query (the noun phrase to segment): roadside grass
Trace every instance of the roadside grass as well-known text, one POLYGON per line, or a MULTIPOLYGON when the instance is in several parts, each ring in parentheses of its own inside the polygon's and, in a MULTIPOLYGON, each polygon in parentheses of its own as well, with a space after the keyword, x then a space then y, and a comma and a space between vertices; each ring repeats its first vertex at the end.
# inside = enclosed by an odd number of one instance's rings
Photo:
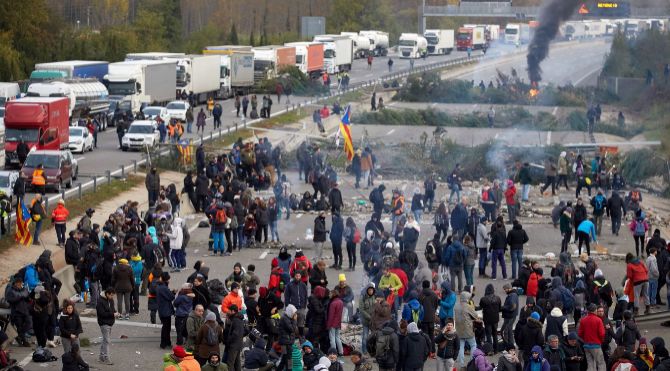
MULTIPOLYGON (((114 179, 108 184, 102 184, 97 186, 97 192, 93 192, 92 189, 83 192, 81 199, 72 199, 66 200, 65 205, 70 213, 69 221, 84 214, 86 209, 93 208, 110 199, 117 196, 122 193, 130 190, 144 182, 144 177, 137 175, 130 175, 125 178, 119 179, 114 179)), ((10 233, 4 236, 0 241, 0 253, 18 245, 14 240, 14 236, 15 222, 10 229, 10 233)), ((51 230, 53 226, 50 221, 50 214, 57 203, 54 202, 49 204, 49 210, 46 212, 49 217, 43 224, 41 233, 51 230)), ((31 222, 31 231, 35 230, 31 222)), ((32 200, 26 200, 27 203, 32 200)))

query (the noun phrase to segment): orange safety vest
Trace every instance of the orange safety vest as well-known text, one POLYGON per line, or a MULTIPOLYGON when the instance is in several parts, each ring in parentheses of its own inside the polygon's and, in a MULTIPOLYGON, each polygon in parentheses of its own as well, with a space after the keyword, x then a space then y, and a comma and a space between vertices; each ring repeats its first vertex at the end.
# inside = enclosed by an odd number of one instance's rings
POLYGON ((214 106, 214 101, 212 100, 208 100, 207 102, 207 106, 209 111, 212 111, 214 106))
POLYGON ((168 125, 169 136, 171 137, 174 136, 175 129, 175 125, 168 125))
POLYGON ((394 212, 395 215, 400 215, 403 213, 404 203, 404 198, 403 196, 399 196, 399 197, 393 200, 393 210, 394 208, 395 210, 398 205, 400 206, 394 212))
POLYGON ((43 174, 44 171, 39 169, 35 169, 32 176, 32 185, 39 186, 44 186, 46 183, 46 181, 43 174))

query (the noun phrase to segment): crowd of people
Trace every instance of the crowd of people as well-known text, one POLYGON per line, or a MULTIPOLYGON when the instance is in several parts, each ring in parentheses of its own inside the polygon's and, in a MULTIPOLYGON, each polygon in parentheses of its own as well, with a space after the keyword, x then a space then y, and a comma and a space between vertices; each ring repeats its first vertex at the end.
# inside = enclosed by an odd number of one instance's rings
MULTIPOLYGON (((301 143, 297 154, 300 177, 314 188, 299 200, 282 170, 282 149, 263 138, 256 143, 238 141, 230 152, 207 160, 203 146, 196 151, 196 169, 186 175, 181 194, 174 184, 164 185, 154 167, 148 172, 145 183, 150 210, 141 214, 138 202, 128 201, 100 224, 93 222, 96 210, 88 209, 73 231, 57 228, 67 264, 73 265, 78 295, 59 304, 57 297, 62 285, 56 277, 49 250, 13 276, 5 294, 19 346, 30 346, 29 338, 35 337, 40 358, 60 340, 64 351, 64 370, 88 367, 79 351, 79 336, 84 332, 76 308, 78 302, 95 310, 102 339, 98 361, 113 366, 110 344, 115 321, 128 321, 142 310, 149 311, 149 322, 161 325, 160 348, 168 350, 163 360, 165 370, 347 370, 342 357, 349 354, 353 370, 422 370, 434 363, 439 371, 456 367, 482 371, 497 369, 538 371, 603 370, 664 370, 670 368, 670 359, 662 337, 646 340, 637 328, 635 317, 663 304, 660 293, 670 271, 670 252, 658 229, 648 238, 650 227, 635 189, 630 196, 636 203, 624 201, 614 189, 608 199, 606 187, 585 203, 592 205, 590 215, 582 199, 557 205, 551 219, 561 233, 559 260, 549 268, 523 256, 530 237, 520 222, 519 209, 529 200, 531 183, 527 165, 520 165, 513 179, 485 183, 475 204, 461 194, 461 168, 457 165, 448 178, 449 194, 439 195, 435 177, 428 176, 406 201, 403 191, 395 188, 387 198, 385 184, 374 185, 375 156, 369 148, 357 152, 358 161, 352 166, 357 187, 372 187, 369 199, 373 212, 365 225, 358 225, 345 207, 337 175, 316 145, 301 143), (269 265, 270 278, 262 283, 255 265, 238 262, 228 276, 214 277, 204 259, 193 262, 193 271, 183 283, 173 283, 171 274, 187 269, 186 253, 191 238, 180 212, 180 198, 183 194, 208 219, 211 255, 231 256, 236 250, 275 242, 280 249, 269 265), (603 214, 619 221, 628 214, 633 215, 629 228, 636 242, 636 254, 627 254, 625 283, 613 283, 590 255, 590 244, 601 235, 603 214), (311 256, 299 246, 281 244, 278 223, 292 211, 315 211, 311 256), (420 235, 431 223, 435 232, 421 256, 416 253, 420 235), (362 279, 351 285, 343 268, 343 243, 347 253, 348 272, 363 272, 362 279), (568 250, 574 230, 580 256, 574 263, 568 250), (322 253, 329 239, 334 259, 329 267, 322 253), (483 295, 477 300, 476 280, 486 284, 483 295), (498 293, 490 280, 504 280, 503 291, 498 293), (257 191, 271 188, 273 196, 263 199, 257 191), (381 220, 388 213, 392 224, 388 229, 381 220), (511 276, 507 277, 507 256, 511 261, 511 276), (506 204, 507 223, 500 212, 506 204), (575 323, 575 332, 569 331, 568 321, 575 323), (354 329, 354 339, 343 334, 354 329), (170 333, 174 322, 176 339, 170 333)), ((68 219, 61 204, 51 216, 57 223, 68 219)), ((557 164, 559 181, 568 184, 561 177, 562 154, 557 164)), ((612 235, 618 235, 619 227, 613 222, 612 235)))

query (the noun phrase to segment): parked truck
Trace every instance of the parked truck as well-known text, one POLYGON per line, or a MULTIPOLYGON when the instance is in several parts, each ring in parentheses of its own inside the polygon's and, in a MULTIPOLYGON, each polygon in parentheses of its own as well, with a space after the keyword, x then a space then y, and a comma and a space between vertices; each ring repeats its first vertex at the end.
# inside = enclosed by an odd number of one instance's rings
POLYGON ((340 35, 347 36, 351 38, 354 44, 354 58, 367 58, 367 56, 372 54, 374 51, 368 37, 360 35, 355 32, 341 32, 340 35))
POLYGON ((530 28, 528 24, 515 23, 511 23, 506 25, 505 32, 505 43, 508 44, 518 45, 525 44, 529 43, 531 38, 530 35, 530 28))
POLYGON ((354 57, 354 52, 353 41, 349 36, 335 35, 316 35, 312 41, 324 43, 324 69, 330 74, 334 74, 345 71, 350 71, 354 57))
POLYGON ((222 46, 208 46, 203 50, 203 54, 208 55, 218 55, 220 64, 220 87, 217 98, 230 98, 236 95, 242 94, 253 87, 255 80, 255 68, 254 53, 251 46, 224 45, 222 46))
POLYGON ((144 104, 158 105, 166 103, 174 99, 174 89, 176 85, 176 60, 137 60, 113 63, 109 65, 109 73, 103 78, 109 92, 110 99, 119 102, 129 102, 132 113, 138 113, 144 104))
POLYGON ((99 130, 105 130, 107 126, 108 113, 110 105, 107 88, 100 82, 96 79, 91 78, 87 79, 69 79, 31 84, 28 88, 27 97, 66 97, 69 101, 69 120, 71 125, 76 125, 80 119, 86 120, 89 117, 97 121, 99 130))
POLYGON ((95 78, 101 81, 108 72, 108 68, 109 62, 103 61, 92 61, 72 60, 70 61, 65 61, 45 63, 39 63, 35 65, 35 70, 31 73, 30 80, 31 83, 40 82, 47 80, 77 78, 95 78))
POLYGON ((142 53, 130 53, 126 54, 125 61, 151 60, 177 59, 185 57, 186 53, 164 52, 144 52, 142 53))
POLYGON ((5 115, 5 168, 19 168, 20 164, 16 150, 18 144, 21 140, 31 148, 53 150, 67 149, 69 145, 69 99, 64 97, 25 97, 7 103, 5 115))
POLYGON ((252 49, 253 61, 253 80, 255 83, 268 79, 272 79, 277 77, 282 68, 296 65, 296 48, 292 46, 272 45, 267 46, 260 46, 252 49))
POLYGON ((221 61, 219 57, 212 55, 187 55, 176 60, 176 97, 192 97, 192 101, 197 104, 206 102, 208 98, 218 93, 221 87, 219 82, 215 77, 220 75, 220 69, 221 61))
POLYGON ((463 27, 459 28, 457 36, 457 49, 460 51, 471 49, 471 50, 482 49, 488 48, 488 44, 486 39, 484 27, 480 26, 475 26, 471 27, 463 27))
POLYGON ((20 88, 18 83, 10 82, 0 82, 0 107, 4 106, 7 102, 19 98, 21 93, 20 88))
POLYGON ((435 29, 431 30, 427 30, 423 33, 428 43, 427 49, 429 55, 441 55, 450 54, 454 48, 454 30, 446 30, 435 29))
POLYGON ((324 68, 324 44, 316 42, 294 42, 283 44, 286 46, 290 46, 295 47, 296 57, 296 61, 295 65, 306 75, 313 79, 318 78, 322 75, 324 68))
POLYGON ((369 39, 371 44, 371 48, 375 56, 385 56, 388 54, 389 42, 389 35, 387 32, 372 30, 367 30, 363 31, 359 31, 359 35, 365 36, 369 39))
POLYGON ((425 57, 429 51, 427 49, 428 45, 427 39, 422 36, 415 33, 401 33, 399 40, 398 47, 401 58, 418 58, 425 57))

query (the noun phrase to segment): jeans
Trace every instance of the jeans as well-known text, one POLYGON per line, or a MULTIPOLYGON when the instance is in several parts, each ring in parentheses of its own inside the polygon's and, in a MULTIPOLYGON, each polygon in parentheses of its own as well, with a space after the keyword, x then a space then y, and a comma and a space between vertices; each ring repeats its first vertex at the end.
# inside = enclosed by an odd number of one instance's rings
POLYGON ((457 287, 458 291, 456 292, 461 292, 463 287, 463 267, 449 267, 450 279, 451 290, 454 291, 457 287), (454 286, 457 278, 458 282, 457 286, 454 286))
POLYGON ((474 264, 470 265, 464 265, 464 272, 466 283, 466 285, 473 285, 474 283, 473 273, 474 271, 474 264))
POLYGON ((528 201, 529 195, 530 190, 531 186, 530 184, 522 184, 522 201, 528 201))
POLYGON ((370 170, 366 170, 361 172, 362 183, 366 189, 367 187, 368 189, 368 180, 370 176, 370 170))
POLYGON ((329 338, 330 342, 330 347, 336 349, 338 353, 338 355, 343 354, 343 349, 341 340, 340 335, 340 329, 338 328, 330 328, 328 331, 329 338))
POLYGON ((315 253, 313 261, 317 261, 321 259, 322 255, 324 242, 314 242, 315 248, 315 253))
POLYGON ((241 225, 237 227, 238 243, 239 248, 241 249, 242 245, 243 247, 245 242, 245 237, 243 231, 245 226, 241 225))
POLYGON ((423 210, 419 209, 415 210, 412 211, 412 212, 417 223, 419 223, 421 222, 423 210))
POLYGON ((487 262, 487 248, 479 248, 479 264, 478 262, 479 275, 485 275, 486 266, 487 262))
POLYGON ((621 218, 619 215, 618 217, 612 216, 611 219, 612 229, 612 233, 616 235, 618 235, 621 225, 621 218))
POLYGON ((502 249, 496 249, 492 251, 491 266, 492 264, 492 278, 496 280, 497 274, 497 263, 500 263, 503 278, 507 278, 506 270, 506 266, 504 258, 505 251, 502 249))
POLYGON ((461 367, 465 367, 464 358, 464 351, 465 343, 469 344, 471 355, 477 347, 476 346, 476 342, 474 337, 471 338, 460 338, 460 346, 457 360, 460 366, 461 367))
POLYGON ((658 280, 656 279, 649 279, 648 283, 649 287, 649 296, 648 294, 650 305, 656 305, 656 301, 658 286, 658 280))
POLYGON ((367 353, 367 348, 366 346, 369 334, 369 330, 370 330, 368 326, 363 325, 362 328, 361 347, 361 351, 363 354, 367 353))
POLYGON ((171 340, 170 336, 171 326, 171 316, 167 316, 169 317, 160 317, 159 316, 162 327, 161 328, 161 332, 160 347, 163 348, 171 347, 171 340))
POLYGON ((398 215, 394 214, 391 217, 391 224, 392 222, 391 231, 391 236, 395 236, 395 233, 397 225, 398 220, 400 219, 402 215, 398 215))
POLYGON ((109 347, 111 340, 111 332, 112 326, 104 325, 100 325, 101 335, 102 333, 102 339, 100 349, 100 353, 99 358, 105 360, 109 359, 109 347))
POLYGON ((35 227, 33 239, 33 244, 38 244, 39 242, 39 237, 41 230, 43 220, 41 218, 39 221, 35 222, 35 227))
POLYGON ((72 347, 72 345, 76 344, 79 345, 79 338, 75 338, 73 339, 69 337, 61 337, 61 342, 63 346, 64 352, 64 354, 70 352, 72 347))
POLYGON ((149 205, 154 205, 158 198, 158 192, 154 190, 148 190, 148 199, 149 205))
POLYGON ((511 258, 512 274, 512 278, 515 279, 517 278, 517 270, 522 266, 523 254, 523 250, 521 249, 513 249, 515 250, 511 250, 511 258))
POLYGON ((452 358, 443 359, 438 357, 436 360, 437 364, 437 371, 452 371, 454 367, 456 361, 452 358))
POLYGON ((225 250, 224 233, 223 231, 214 231, 212 232, 213 238, 213 251, 215 254, 219 252, 223 254, 225 250))
POLYGON ((648 291, 649 293, 649 282, 644 282, 634 286, 634 305, 635 309, 639 309, 641 302, 646 306, 650 305, 648 291))
POLYGON ((448 203, 452 203, 452 199, 454 195, 455 193, 457 197, 457 201, 458 203, 461 199, 460 186, 456 184, 452 185, 448 203))
POLYGON ((585 348, 584 350, 587 362, 587 371, 606 371, 606 364, 604 358, 603 352, 601 348, 589 349, 585 348))
POLYGON ((116 293, 117 299, 117 303, 118 313, 123 315, 127 315, 131 312, 130 307, 130 297, 131 293, 129 292, 121 293, 123 292, 118 292, 116 293), (123 311, 123 305, 125 305, 125 311, 123 311))
POLYGON ((506 345, 510 346, 514 346, 514 339, 513 326, 515 319, 516 318, 505 318, 504 317, 503 322, 501 329, 501 334, 506 345))
POLYGON ((187 127, 186 129, 187 133, 192 133, 192 126, 193 122, 191 121, 187 121, 187 127))
POLYGON ((517 206, 516 204, 510 205, 508 203, 507 207, 508 213, 508 218, 510 223, 512 223, 515 219, 516 221, 517 211, 517 206))
POLYGON ((596 236, 600 236, 602 233, 602 227, 603 215, 602 214, 598 215, 593 215, 596 229, 596 236))
POLYGON ((66 240, 66 224, 64 223, 59 223, 55 224, 55 229, 57 237, 57 240, 59 244, 64 244, 66 240))
POLYGON ((276 240, 278 243, 279 239, 278 226, 278 221, 276 220, 270 222, 271 240, 274 241, 276 240))
MULTIPOLYGON (((636 256, 640 257, 639 256, 644 253, 644 245, 645 237, 644 235, 638 236, 633 234, 633 238, 635 242, 636 256)), ((42 221, 38 222, 39 223, 42 221)))
POLYGON ((424 210, 428 209, 428 212, 431 212, 434 199, 434 195, 425 195, 424 198, 424 210))

